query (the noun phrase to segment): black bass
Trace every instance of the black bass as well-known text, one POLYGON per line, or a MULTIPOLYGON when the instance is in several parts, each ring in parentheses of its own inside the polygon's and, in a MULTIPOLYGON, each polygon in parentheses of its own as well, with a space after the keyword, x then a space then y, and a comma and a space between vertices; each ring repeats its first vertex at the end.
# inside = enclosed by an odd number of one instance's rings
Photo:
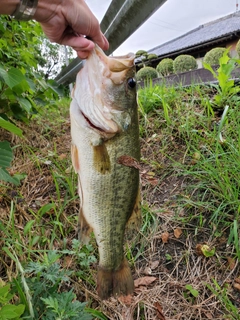
POLYGON ((77 75, 76 84, 72 94, 72 100, 70 109, 72 146, 71 150, 73 166, 79 178, 78 187, 80 202, 79 222, 80 238, 83 242, 87 243, 89 235, 93 230, 97 242, 99 253, 99 264, 97 278, 97 289, 100 299, 106 299, 112 296, 128 295, 133 292, 134 286, 130 268, 124 254, 124 236, 126 225, 134 222, 139 219, 140 210, 139 183, 139 172, 137 163, 140 159, 139 133, 134 59, 134 53, 119 57, 108 57, 97 45, 85 62, 84 66, 77 75))

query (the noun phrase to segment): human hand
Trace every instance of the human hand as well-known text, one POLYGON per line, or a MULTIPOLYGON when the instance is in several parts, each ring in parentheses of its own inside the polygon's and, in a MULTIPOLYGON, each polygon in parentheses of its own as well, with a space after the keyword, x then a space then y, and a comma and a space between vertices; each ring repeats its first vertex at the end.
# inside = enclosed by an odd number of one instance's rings
POLYGON ((34 19, 40 22, 42 28, 47 37, 52 41, 60 44, 70 46, 77 51, 78 56, 82 59, 87 58, 89 54, 94 47, 94 43, 98 44, 103 50, 107 50, 109 45, 107 40, 100 29, 99 22, 88 7, 84 0, 56 0, 52 1, 44 0, 39 0, 37 9, 35 14, 34 19))

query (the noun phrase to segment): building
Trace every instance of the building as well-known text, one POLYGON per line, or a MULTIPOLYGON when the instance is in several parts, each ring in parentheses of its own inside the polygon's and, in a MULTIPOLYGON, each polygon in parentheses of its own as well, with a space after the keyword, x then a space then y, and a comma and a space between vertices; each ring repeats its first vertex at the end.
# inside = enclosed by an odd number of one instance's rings
POLYGON ((164 58, 170 58, 175 59, 178 55, 183 54, 188 54, 194 56, 197 61, 199 69, 202 67, 202 62, 203 58, 207 52, 216 47, 222 47, 226 48, 230 47, 230 56, 236 56, 236 45, 240 37, 240 12, 236 12, 205 24, 201 25, 197 28, 196 28, 181 36, 156 47, 148 51, 149 53, 153 53, 157 55, 159 59, 152 60, 151 64, 154 68, 164 58))

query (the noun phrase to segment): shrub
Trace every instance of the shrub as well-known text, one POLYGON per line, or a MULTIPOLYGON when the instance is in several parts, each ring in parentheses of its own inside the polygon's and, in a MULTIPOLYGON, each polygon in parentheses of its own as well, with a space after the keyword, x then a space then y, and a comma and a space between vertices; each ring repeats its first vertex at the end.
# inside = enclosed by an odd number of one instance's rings
POLYGON ((143 50, 139 50, 135 53, 136 59, 138 57, 145 56, 145 58, 148 54, 147 51, 143 50))
POLYGON ((166 59, 161 60, 157 66, 156 69, 159 74, 163 76, 166 76, 172 73, 173 73, 173 60, 169 58, 164 58, 166 59))
POLYGON ((236 50, 239 58, 240 58, 240 41, 239 39, 236 46, 236 50))
POLYGON ((142 81, 144 80, 156 78, 158 77, 158 73, 157 73, 156 69, 155 69, 152 67, 145 67, 143 68, 138 71, 136 76, 138 81, 142 81))
POLYGON ((177 56, 173 62, 173 68, 175 73, 179 73, 192 70, 195 69, 197 69, 197 64, 196 60, 193 56, 189 55, 179 55, 178 58, 177 56))
POLYGON ((223 55, 226 49, 226 48, 217 47, 213 49, 206 53, 205 58, 204 56, 203 62, 212 65, 219 65, 219 60, 223 55))
POLYGON ((147 60, 151 60, 156 59, 159 57, 155 54, 151 53, 147 55, 147 60))

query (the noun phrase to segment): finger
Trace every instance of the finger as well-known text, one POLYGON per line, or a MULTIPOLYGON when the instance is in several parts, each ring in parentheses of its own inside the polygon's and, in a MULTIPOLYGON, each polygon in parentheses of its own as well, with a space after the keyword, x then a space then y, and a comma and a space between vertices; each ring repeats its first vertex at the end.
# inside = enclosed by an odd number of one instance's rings
POLYGON ((82 50, 78 51, 76 49, 78 57, 81 59, 85 59, 89 56, 90 52, 84 51, 80 51, 82 50))
POLYGON ((104 36, 102 32, 99 32, 98 34, 94 36, 95 35, 87 34, 87 36, 91 38, 92 41, 98 45, 101 49, 106 50, 108 49, 109 45, 108 41, 105 36, 104 36))
POLYGON ((81 36, 76 36, 72 34, 67 34, 69 35, 65 35, 61 42, 61 44, 65 45, 70 46, 75 50, 77 51, 80 50, 87 51, 91 51, 93 50, 95 46, 94 42, 93 42, 86 38, 81 36))
POLYGON ((109 43, 106 37, 102 34, 103 39, 104 43, 103 47, 100 47, 104 50, 108 50, 109 48, 109 43))

